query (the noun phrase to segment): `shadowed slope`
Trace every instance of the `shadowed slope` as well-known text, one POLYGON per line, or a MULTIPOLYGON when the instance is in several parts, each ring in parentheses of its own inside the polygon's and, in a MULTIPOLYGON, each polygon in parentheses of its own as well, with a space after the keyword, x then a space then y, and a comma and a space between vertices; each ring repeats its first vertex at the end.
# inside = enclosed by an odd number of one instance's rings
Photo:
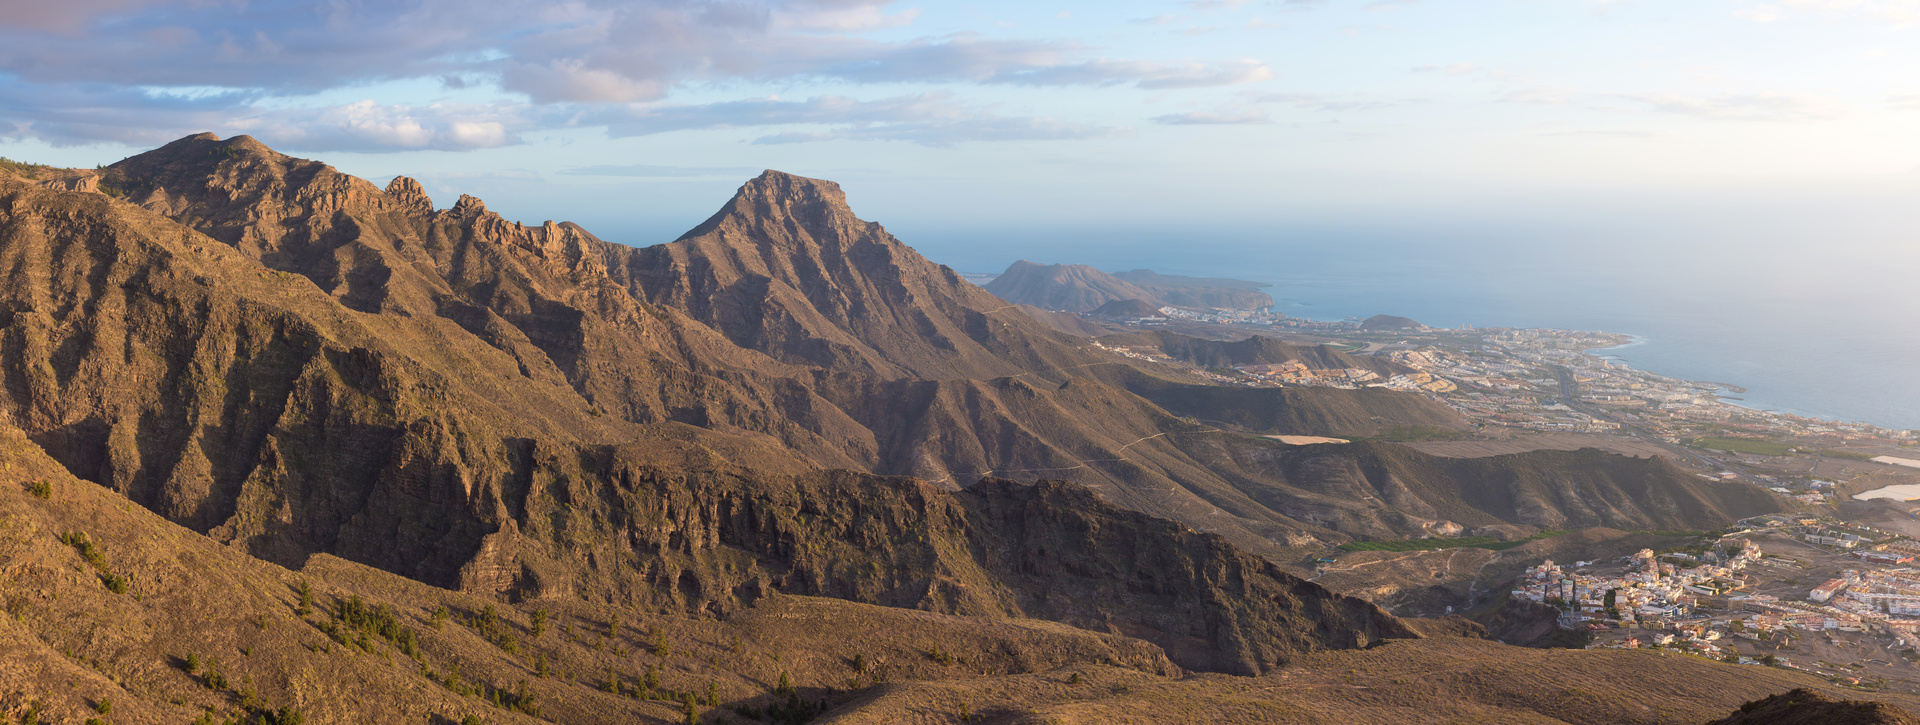
POLYGON ((1913 725, 1920 724, 1910 713, 1898 706, 1889 703, 1839 699, 1803 688, 1748 703, 1728 717, 1715 721, 1708 725, 1913 725))

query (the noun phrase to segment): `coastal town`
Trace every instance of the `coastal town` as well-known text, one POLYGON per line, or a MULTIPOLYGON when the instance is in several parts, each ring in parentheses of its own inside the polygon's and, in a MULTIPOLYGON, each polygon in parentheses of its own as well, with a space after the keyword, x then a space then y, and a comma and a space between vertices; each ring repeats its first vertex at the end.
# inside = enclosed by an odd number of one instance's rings
MULTIPOLYGON (((1627 335, 1590 331, 1507 328, 1432 328, 1404 318, 1307 321, 1265 311, 1161 307, 1154 316, 1103 322, 1229 341, 1256 334, 1346 354, 1208 368, 1176 360, 1161 348, 1121 339, 1091 344, 1115 354, 1174 368, 1216 384, 1261 387, 1385 388, 1424 395, 1454 408, 1473 428, 1468 431, 1424 431, 1406 442, 1427 447, 1552 438, 1639 455, 1660 455, 1701 478, 1759 487, 1785 497, 1788 512, 1750 518, 1715 532, 1640 532, 1654 547, 1589 559, 1535 558, 1511 584, 1505 600, 1543 608, 1557 629, 1589 648, 1655 649, 1735 663, 1801 670, 1854 689, 1920 692, 1920 504, 1920 433, 1745 407, 1735 384, 1677 379, 1632 368, 1617 353, 1639 341, 1627 335)), ((1350 567, 1341 557, 1371 549, 1361 545, 1315 561, 1325 572, 1350 567)), ((1448 544, 1424 544, 1389 551, 1450 550, 1448 544)), ((1387 561, 1362 554, 1358 566, 1387 561)), ((1550 539, 1565 532, 1543 532, 1534 537, 1550 539)))
MULTIPOLYGON (((1210 369, 1189 368, 1189 373, 1217 384, 1271 387, 1385 388, 1427 395, 1455 409, 1474 426, 1473 437, 1498 439, 1546 434, 1585 434, 1637 441, 1659 449, 1705 476, 1745 481, 1816 506, 1833 502, 1838 487, 1864 475, 1901 468, 1920 475, 1920 431, 1888 429, 1860 423, 1820 419, 1740 406, 1743 389, 1731 384, 1677 379, 1633 368, 1612 352, 1636 342, 1631 336, 1605 332, 1510 328, 1433 328, 1402 318, 1329 321, 1304 320, 1266 311, 1162 307, 1157 316, 1117 321, 1126 325, 1224 337, 1256 333, 1299 344, 1323 344, 1340 351, 1391 361, 1391 369, 1354 367, 1315 368, 1301 361, 1210 369)), ((1177 366, 1182 365, 1155 348, 1102 347, 1122 355, 1177 366)))
POLYGON ((1659 552, 1646 549, 1611 561, 1558 563, 1549 559, 1528 568, 1513 586, 1510 597, 1557 609, 1561 628, 1585 634, 1588 648, 1661 649, 1731 662, 1804 670, 1843 685, 1867 689, 1920 687, 1920 568, 1911 565, 1920 553, 1920 542, 1902 534, 1807 513, 1760 516, 1690 544, 1659 552))

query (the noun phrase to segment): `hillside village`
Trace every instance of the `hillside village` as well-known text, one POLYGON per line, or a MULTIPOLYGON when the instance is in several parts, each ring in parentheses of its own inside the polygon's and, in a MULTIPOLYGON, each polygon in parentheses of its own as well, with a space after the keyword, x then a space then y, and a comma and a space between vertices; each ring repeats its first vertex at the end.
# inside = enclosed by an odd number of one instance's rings
POLYGON ((1789 514, 1754 518, 1707 543, 1658 552, 1646 549, 1611 562, 1579 561, 1564 565, 1549 559, 1525 569, 1509 596, 1559 610, 1558 626, 1589 636, 1588 648, 1660 648, 1741 664, 1763 664, 1806 670, 1847 686, 1918 688, 1920 684, 1920 570, 1910 565, 1920 553, 1920 542, 1895 533, 1823 517, 1789 514), (1808 587, 1808 574, 1833 574, 1808 587))

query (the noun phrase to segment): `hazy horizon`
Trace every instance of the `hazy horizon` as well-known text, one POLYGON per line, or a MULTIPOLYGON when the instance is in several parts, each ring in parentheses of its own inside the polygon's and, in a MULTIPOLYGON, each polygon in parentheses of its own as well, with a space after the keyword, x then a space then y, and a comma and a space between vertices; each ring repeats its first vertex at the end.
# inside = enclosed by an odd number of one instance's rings
MULTIPOLYGON (((855 209, 934 260, 967 272, 997 272, 1016 259, 1257 279, 1328 311, 1405 314, 1436 324, 1581 326, 1662 315, 1726 317, 1724 329, 1765 332, 1768 319, 1851 320, 1861 331, 1828 357, 1920 355, 1885 329, 1920 308, 1908 271, 1920 267, 1919 83, 1899 71, 1920 65, 1920 3, 1909 0, 1524 1, 1300 0, 950 5, 867 0, 411 3, 374 6, 101 0, 13 7, 0 23, 0 156, 90 168, 198 131, 243 135, 379 182, 401 173, 420 179, 441 208, 470 193, 513 221, 573 220, 607 240, 641 246, 669 241, 714 213, 742 181, 767 168, 839 181, 855 209)), ((1893 381, 1893 396, 1920 410, 1920 385, 1893 381)))

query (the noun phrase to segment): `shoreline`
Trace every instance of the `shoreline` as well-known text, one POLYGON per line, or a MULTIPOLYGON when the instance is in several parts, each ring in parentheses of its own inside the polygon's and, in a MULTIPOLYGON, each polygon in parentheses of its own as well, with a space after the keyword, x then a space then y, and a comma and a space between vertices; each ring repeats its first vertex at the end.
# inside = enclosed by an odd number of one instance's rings
MULTIPOLYGON (((1866 420, 1856 420, 1832 414, 1814 412, 1776 406, 1767 407, 1764 401, 1748 401, 1744 398, 1709 394, 1717 402, 1757 413, 1788 416, 1797 418, 1847 424, 1860 424, 1888 430, 1907 430, 1902 426, 1885 425, 1866 420)), ((1743 396, 1750 394, 1750 389, 1739 385, 1716 381, 1675 377, 1655 371, 1634 367, 1629 360, 1617 355, 1595 354, 1644 345, 1653 342, 1652 338, 1631 333, 1618 333, 1595 330, 1598 334, 1623 335, 1631 339, 1627 342, 1613 346, 1580 350, 1581 354, 1617 361, 1629 368, 1683 382, 1715 387, 1723 391, 1743 396)))

